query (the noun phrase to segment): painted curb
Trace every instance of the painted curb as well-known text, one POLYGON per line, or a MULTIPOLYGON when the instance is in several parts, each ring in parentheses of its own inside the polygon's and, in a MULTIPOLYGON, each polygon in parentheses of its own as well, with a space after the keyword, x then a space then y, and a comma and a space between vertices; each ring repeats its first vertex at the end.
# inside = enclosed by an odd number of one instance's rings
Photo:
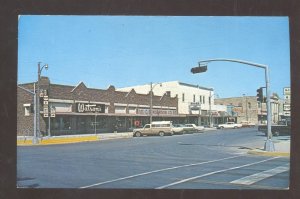
POLYGON ((288 152, 270 152, 259 150, 250 150, 249 149, 248 154, 256 155, 267 156, 280 156, 289 157, 290 155, 290 153, 288 152))
POLYGON ((68 144, 84 142, 92 142, 106 140, 117 139, 121 139, 133 137, 128 134, 120 134, 116 136, 114 135, 106 135, 88 136, 77 137, 61 138, 57 138, 39 139, 39 144, 32 144, 32 140, 31 139, 25 140, 17 140, 17 146, 40 146, 49 145, 64 144, 68 144))

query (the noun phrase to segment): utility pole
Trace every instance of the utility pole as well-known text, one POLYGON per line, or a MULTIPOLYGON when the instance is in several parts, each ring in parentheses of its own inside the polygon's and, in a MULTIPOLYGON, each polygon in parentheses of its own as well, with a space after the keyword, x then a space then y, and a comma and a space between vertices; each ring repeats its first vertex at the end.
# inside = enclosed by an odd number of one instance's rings
POLYGON ((152 123, 153 117, 153 112, 152 114, 153 110, 153 90, 155 86, 157 86, 159 84, 161 87, 161 83, 159 83, 155 84, 153 87, 153 83, 151 81, 150 83, 150 125, 152 123))
POLYGON ((44 67, 47 71, 48 68, 48 65, 46 64, 41 67, 41 65, 40 67, 41 62, 38 62, 38 73, 37 90, 36 101, 37 117, 37 134, 40 135, 40 99, 39 101, 40 97, 40 83, 41 73, 44 67))

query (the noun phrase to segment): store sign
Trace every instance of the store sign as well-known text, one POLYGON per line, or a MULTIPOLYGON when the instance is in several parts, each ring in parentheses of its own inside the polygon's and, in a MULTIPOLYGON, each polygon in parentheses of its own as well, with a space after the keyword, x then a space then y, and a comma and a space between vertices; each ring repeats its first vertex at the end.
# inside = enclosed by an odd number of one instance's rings
POLYGON ((41 98, 46 97, 48 97, 48 90, 44 89, 40 89, 39 95, 41 98))
POLYGON ((291 90, 290 87, 285 87, 283 92, 285 96, 286 95, 290 95, 291 94, 291 90))
MULTIPOLYGON (((152 109, 152 115, 176 115, 177 113, 177 111, 175 110, 164 110, 156 109, 152 109)), ((145 115, 150 115, 150 110, 148 109, 138 109, 138 114, 145 115)))
POLYGON ((290 108, 290 104, 284 104, 283 106, 283 110, 286 111, 290 111, 291 109, 290 108))
POLYGON ((190 110, 197 110, 201 109, 201 103, 199 102, 191 102, 190 105, 190 110))
POLYGON ((94 112, 101 113, 105 113, 105 105, 103 104, 96 104, 80 103, 76 103, 76 111, 79 113, 87 113, 94 112))

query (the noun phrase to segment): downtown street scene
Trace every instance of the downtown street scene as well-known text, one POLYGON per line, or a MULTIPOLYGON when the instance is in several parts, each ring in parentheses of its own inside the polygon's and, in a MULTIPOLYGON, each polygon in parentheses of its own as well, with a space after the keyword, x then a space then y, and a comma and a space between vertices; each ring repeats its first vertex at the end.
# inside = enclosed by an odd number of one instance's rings
POLYGON ((16 185, 18 189, 61 188, 94 189, 205 189, 290 190, 290 176, 291 104, 289 34, 289 20, 285 17, 180 17, 120 16, 36 16, 26 15, 19 18, 18 78, 17 99, 17 178, 16 185))

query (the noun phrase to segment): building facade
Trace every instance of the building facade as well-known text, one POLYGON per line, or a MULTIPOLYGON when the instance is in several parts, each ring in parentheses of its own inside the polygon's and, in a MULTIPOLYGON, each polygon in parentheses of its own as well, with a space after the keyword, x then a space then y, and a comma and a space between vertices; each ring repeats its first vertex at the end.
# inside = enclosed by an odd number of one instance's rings
MULTIPOLYGON (((101 89, 87 88, 82 81, 76 86, 52 84, 48 77, 42 77, 40 83, 40 90, 38 93, 40 101, 40 112, 37 114, 40 119, 40 131, 45 135, 60 135, 81 134, 102 133, 120 131, 127 131, 133 128, 139 127, 149 122, 150 104, 150 93, 146 94, 139 94, 133 89, 127 92, 121 91, 116 91, 115 87, 110 85, 108 89, 101 89)), ((21 87, 34 92, 34 83, 28 83, 19 85, 17 92, 17 135, 33 135, 34 113, 34 104, 33 95, 19 87, 21 87)), ((167 92, 159 96, 152 95, 152 114, 154 120, 171 120, 180 119, 181 117, 178 113, 178 100, 177 96, 171 97, 167 92)))
POLYGON ((161 95, 164 93, 168 93, 172 97, 178 96, 178 114, 183 116, 183 119, 176 122, 183 123, 194 123, 200 125, 207 125, 211 124, 218 123, 228 117, 228 115, 226 112, 226 106, 219 105, 217 106, 214 105, 215 95, 213 89, 185 83, 177 81, 173 81, 169 82, 165 82, 152 84, 148 84, 129 87, 121 88, 116 89, 122 91, 129 91, 133 89, 138 93, 145 94, 152 90, 154 94, 161 95))
MULTIPOLYGON (((230 116, 234 116, 235 118, 234 122, 239 123, 243 121, 249 121, 256 124, 262 123, 266 123, 267 119, 267 112, 266 103, 264 102, 262 103, 257 101, 257 97, 255 96, 245 96, 245 95, 241 97, 223 98, 215 99, 215 103, 218 104, 227 106, 227 112, 230 116)), ((271 105, 272 123, 277 123, 281 120, 282 116, 282 102, 276 95, 272 95, 271 98, 271 105)))

